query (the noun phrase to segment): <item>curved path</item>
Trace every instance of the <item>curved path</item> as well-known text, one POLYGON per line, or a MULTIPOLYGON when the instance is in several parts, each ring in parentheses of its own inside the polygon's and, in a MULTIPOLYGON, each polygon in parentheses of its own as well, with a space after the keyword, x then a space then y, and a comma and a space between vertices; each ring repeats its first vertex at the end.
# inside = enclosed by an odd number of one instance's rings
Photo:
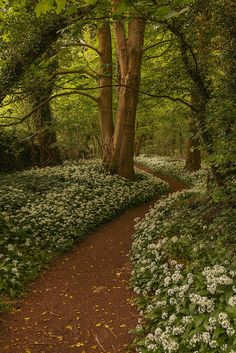
MULTIPOLYGON (((132 342, 132 335, 128 333, 130 329, 136 326, 138 315, 135 307, 131 305, 133 293, 128 287, 130 277, 131 267, 128 258, 134 231, 134 218, 138 217, 142 218, 148 210, 158 199, 130 210, 115 220, 98 228, 92 235, 79 244, 69 253, 59 257, 51 264, 50 269, 41 274, 29 288, 29 294, 16 301, 13 311, 0 316, 0 353, 71 353, 75 352, 82 353, 130 353, 129 347, 132 342)), ((155 174, 170 183, 170 193, 183 189, 183 185, 168 178, 155 174)), ((151 172, 146 167, 146 171, 151 172)))

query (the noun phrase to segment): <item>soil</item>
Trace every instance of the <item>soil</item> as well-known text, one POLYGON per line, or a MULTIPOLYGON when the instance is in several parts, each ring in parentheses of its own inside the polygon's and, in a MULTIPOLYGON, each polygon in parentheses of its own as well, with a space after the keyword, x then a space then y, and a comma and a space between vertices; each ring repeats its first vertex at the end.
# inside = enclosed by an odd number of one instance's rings
MULTIPOLYGON (((129 331, 137 325, 138 313, 132 302, 135 295, 129 287, 131 268, 129 261, 129 252, 131 247, 134 230, 134 218, 143 218, 150 208, 158 199, 130 210, 118 218, 107 224, 100 227, 73 249, 70 253, 57 257, 51 265, 49 270, 45 271, 29 286, 27 294, 16 301, 12 311, 1 315, 0 320, 0 353, 105 353, 124 353, 133 352, 131 345, 133 337, 129 331)), ((184 185, 168 177, 155 174, 170 183, 170 193, 183 189, 184 185)), ((152 172, 147 168, 141 168, 148 172, 152 172)))

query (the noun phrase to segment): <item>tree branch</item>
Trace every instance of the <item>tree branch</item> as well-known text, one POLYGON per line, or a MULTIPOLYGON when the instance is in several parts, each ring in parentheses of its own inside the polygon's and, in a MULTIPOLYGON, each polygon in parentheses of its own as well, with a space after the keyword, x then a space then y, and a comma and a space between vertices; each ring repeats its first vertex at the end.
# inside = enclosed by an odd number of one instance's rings
POLYGON ((76 74, 83 73, 97 80, 100 77, 97 75, 95 75, 88 71, 84 69, 77 69, 73 70, 68 70, 58 71, 53 74, 50 78, 51 79, 52 79, 57 76, 61 75, 65 75, 76 74))
POLYGON ((43 106, 51 101, 56 98, 64 96, 77 94, 82 95, 91 99, 97 103, 98 103, 98 99, 86 93, 78 91, 79 90, 74 90, 70 92, 66 92, 55 94, 53 95, 42 102, 37 106, 30 112, 23 117, 22 118, 10 117, 4 117, 4 116, 1 118, 8 119, 13 119, 18 120, 17 122, 13 122, 4 124, 0 124, 1 127, 8 127, 20 124, 22 123, 30 117, 35 113, 43 106))
POLYGON ((159 42, 149 46, 143 49, 143 53, 148 50, 157 46, 160 45, 167 43, 169 43, 172 41, 170 40, 166 40, 159 42))
POLYGON ((149 97, 154 98, 168 99, 174 102, 178 102, 183 104, 188 107, 192 109, 193 111, 198 112, 199 110, 197 109, 191 104, 187 102, 181 98, 177 97, 172 97, 168 95, 156 94, 152 94, 141 90, 137 90, 133 88, 123 84, 115 84, 111 85, 107 85, 92 87, 86 87, 70 88, 64 88, 62 89, 79 90, 85 90, 83 91, 92 90, 96 90, 101 88, 116 87, 124 87, 137 92, 140 94, 145 95, 149 97))
POLYGON ((186 41, 184 35, 181 31, 175 27, 169 24, 165 25, 170 31, 171 29, 172 33, 176 35, 180 42, 180 51, 185 68, 188 75, 197 86, 204 96, 209 98, 209 93, 208 89, 200 72, 199 72, 197 59, 195 54, 192 48, 186 41), (195 68, 193 68, 188 56, 188 51, 189 51, 194 61, 194 64, 195 68))
POLYGON ((93 50, 100 56, 101 54, 101 52, 96 48, 89 44, 81 42, 78 42, 74 43, 64 44, 63 43, 62 48, 66 47, 70 47, 72 46, 76 47, 77 46, 82 47, 86 47, 93 50))

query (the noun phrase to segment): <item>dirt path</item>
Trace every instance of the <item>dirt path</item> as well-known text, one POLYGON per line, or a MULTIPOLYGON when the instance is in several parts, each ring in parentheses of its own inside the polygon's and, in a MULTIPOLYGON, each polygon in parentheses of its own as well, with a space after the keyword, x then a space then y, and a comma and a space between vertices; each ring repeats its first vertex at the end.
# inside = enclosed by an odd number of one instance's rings
MULTIPOLYGON (((134 222, 134 218, 138 217, 142 218, 156 199, 154 201, 130 210, 118 218, 94 231, 92 235, 76 246, 73 251, 56 259, 50 267, 50 270, 46 271, 30 286, 28 295, 18 300, 16 305, 12 312, 0 316, 0 353, 69 353, 73 352, 84 353, 126 353, 130 351, 128 347, 132 341, 132 335, 127 331, 136 326, 138 317, 135 307, 131 305, 133 293, 128 287, 128 282, 130 278, 130 266, 128 256, 131 246, 134 222)), ((164 177, 170 184, 172 193, 183 188, 182 184, 164 177)))

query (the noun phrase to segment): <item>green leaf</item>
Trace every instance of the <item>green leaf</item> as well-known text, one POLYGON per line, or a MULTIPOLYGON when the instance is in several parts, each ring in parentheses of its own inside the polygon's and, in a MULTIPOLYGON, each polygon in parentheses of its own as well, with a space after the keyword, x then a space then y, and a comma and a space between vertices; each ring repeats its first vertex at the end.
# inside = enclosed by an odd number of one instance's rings
POLYGON ((66 16, 69 16, 75 14, 77 12, 77 8, 74 4, 73 6, 69 7, 67 11, 65 13, 66 16))
POLYGON ((46 12, 51 10, 54 9, 53 3, 54 5, 54 0, 40 0, 35 9, 36 15, 38 18, 41 14, 45 14, 46 12))
POLYGON ((164 18, 170 11, 170 7, 168 6, 161 6, 163 7, 159 7, 156 12, 156 15, 160 18, 164 18))
POLYGON ((192 0, 174 0, 173 4, 173 8, 179 6, 183 6, 184 4, 184 6, 189 4, 194 1, 192 0))
POLYGON ((58 14, 62 12, 61 11, 65 9, 66 4, 66 0, 55 0, 57 5, 56 13, 58 14))
POLYGON ((189 309, 190 313, 194 313, 194 312, 196 308, 196 304, 192 303, 189 305, 189 309))
POLYGON ((236 318, 236 306, 232 307, 230 307, 228 306, 225 310, 226 312, 230 314, 235 318, 236 318))
POLYGON ((87 5, 91 5, 95 4, 97 0, 84 0, 87 5))
POLYGON ((198 327, 199 327, 203 322, 205 318, 205 316, 203 315, 198 316, 194 321, 197 328, 198 327))
POLYGON ((225 332, 223 328, 221 327, 217 327, 214 332, 212 338, 215 340, 217 340, 220 334, 224 333, 225 332))

